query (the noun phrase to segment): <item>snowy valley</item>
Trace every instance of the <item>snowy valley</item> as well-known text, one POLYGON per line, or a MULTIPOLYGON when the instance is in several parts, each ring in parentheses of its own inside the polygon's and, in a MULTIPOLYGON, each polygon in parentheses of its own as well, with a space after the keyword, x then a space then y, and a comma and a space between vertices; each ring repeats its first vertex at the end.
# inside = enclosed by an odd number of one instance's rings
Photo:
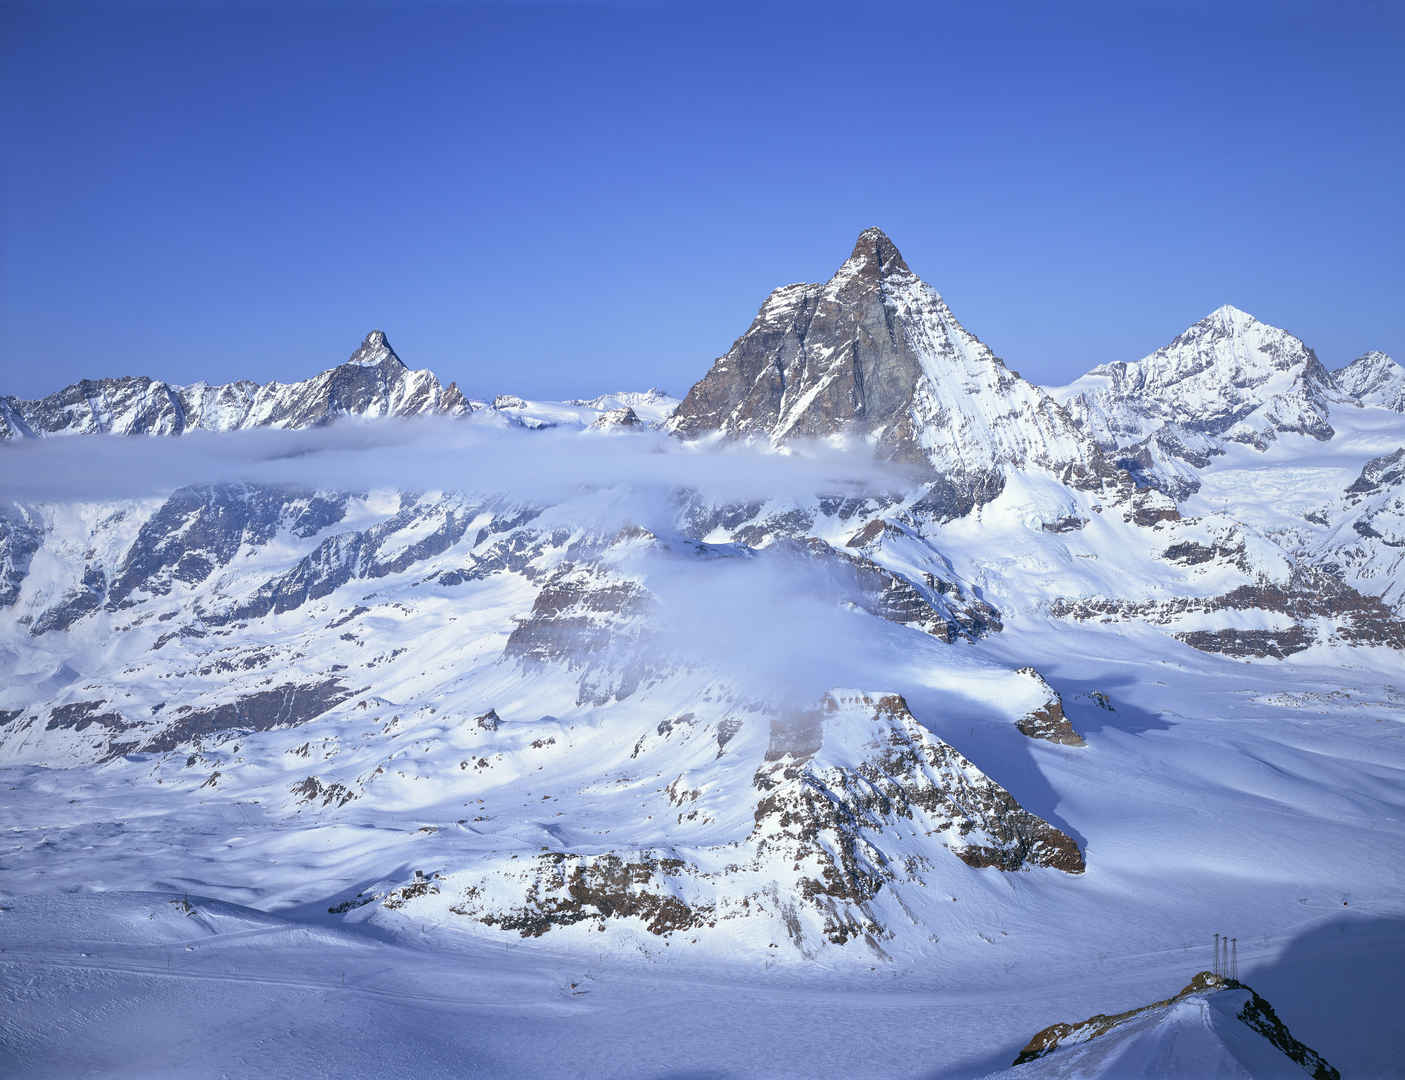
POLYGON ((0 1072, 46 1075, 884 1076, 1119 1076, 1157 1060, 1166 1075, 1312 1075, 1234 1019, 1262 994, 1292 1034, 1346 1076, 1390 1076, 1405 1058, 1393 1012, 1405 984, 1405 370, 1379 351, 1332 372, 1294 335, 1226 305, 1141 361, 1103 365, 1063 388, 1027 382, 964 326, 879 229, 866 229, 830 281, 776 288, 742 335, 680 400, 656 389, 561 402, 472 398, 401 360, 377 330, 344 363, 302 382, 179 386, 140 376, 87 380, 39 400, 0 399, 0 1072), (1029 1038, 1052 1023, 1159 1002, 1117 1031, 1014 1065, 1029 1038), (1236 934, 1245 985, 1170 1001, 1209 961, 1213 933, 1236 934))

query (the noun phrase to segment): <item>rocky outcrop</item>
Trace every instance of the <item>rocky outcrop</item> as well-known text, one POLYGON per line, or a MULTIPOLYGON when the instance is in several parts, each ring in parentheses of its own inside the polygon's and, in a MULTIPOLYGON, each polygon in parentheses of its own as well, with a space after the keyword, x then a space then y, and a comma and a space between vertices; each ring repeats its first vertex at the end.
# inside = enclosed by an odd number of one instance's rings
POLYGON ((849 539, 844 551, 813 537, 802 540, 783 539, 774 541, 763 553, 764 558, 796 557, 824 565, 844 581, 843 574, 849 575, 849 591, 858 605, 871 614, 902 625, 912 626, 944 641, 974 640, 1003 628, 999 612, 964 583, 951 577, 940 577, 931 572, 911 576, 886 568, 866 553, 880 548, 884 530, 898 530, 898 526, 875 519, 849 539))
POLYGON ((33 512, 18 504, 0 504, 0 608, 12 606, 18 598, 21 586, 28 573, 31 561, 43 541, 42 521, 33 512))
POLYGON ((346 497, 239 483, 188 486, 177 490, 143 526, 115 572, 106 596, 106 606, 113 610, 129 607, 142 595, 163 596, 179 585, 193 586, 206 580, 216 569, 226 566, 243 547, 267 544, 282 526, 298 537, 309 537, 340 520, 345 513, 346 497))
POLYGON ((114 753, 135 749, 150 753, 166 752, 202 736, 233 729, 259 731, 305 723, 361 692, 349 689, 334 677, 312 683, 288 683, 266 690, 244 695, 232 701, 207 707, 181 706, 173 711, 173 722, 151 735, 139 734, 134 742, 112 751, 114 753))
POLYGON ((1176 636, 1179 640, 1203 652, 1217 653, 1237 658, 1282 659, 1305 650, 1314 644, 1314 635, 1302 625, 1273 630, 1228 628, 1217 630, 1203 630, 1180 632, 1176 636))
POLYGON ((1405 484, 1405 446, 1371 460, 1364 465, 1359 475, 1346 490, 1349 502, 1353 504, 1371 496, 1405 484))
POLYGON ((921 727, 900 695, 876 695, 837 691, 827 695, 816 712, 798 714, 773 726, 768 756, 753 781, 761 793, 753 836, 761 850, 783 850, 784 859, 818 859, 817 896, 826 886, 858 896, 883 875, 886 857, 864 857, 862 830, 882 830, 884 819, 901 818, 920 822, 925 832, 971 866, 1016 870, 1042 865, 1078 874, 1084 869, 1083 856, 1072 839, 1021 807, 1012 796, 951 746, 921 727))
POLYGON ((1405 617, 1405 446, 1366 462, 1360 473, 1340 496, 1305 516, 1309 522, 1325 529, 1311 550, 1313 560, 1362 591, 1376 596, 1398 613, 1405 617))
POLYGON ((1016 720, 1016 727, 1026 736, 1067 745, 1079 746, 1086 745, 1086 740, 1076 731, 1064 712, 1062 698, 1034 667, 1025 667, 1018 670, 1017 674, 1034 683, 1037 692, 1042 700, 1033 708, 1016 720))
POLYGON ((416 564, 439 555, 464 539, 471 522, 478 516, 481 509, 454 495, 436 500, 402 494, 400 511, 390 517, 362 531, 330 535, 286 572, 260 586, 253 596, 227 610, 203 613, 207 624, 216 625, 295 610, 308 602, 325 597, 352 580, 375 579, 406 571, 416 564), (406 544, 405 534, 412 531, 416 539, 406 544))
POLYGON ((483 906, 483 891, 472 885, 462 891, 451 912, 476 918, 487 925, 518 933, 524 937, 539 937, 554 928, 587 922, 602 926, 608 919, 638 919, 648 932, 660 936, 714 922, 714 911, 709 905, 691 905, 678 894, 678 880, 696 874, 681 858, 647 851, 625 856, 618 854, 582 855, 552 851, 537 855, 521 870, 512 874, 526 885, 521 902, 502 910, 483 906))
POLYGON ((131 724, 120 712, 110 708, 108 701, 99 700, 73 702, 50 709, 46 730, 70 729, 81 733, 93 725, 110 732, 119 732, 128 728, 131 724))
POLYGON ((644 425, 633 409, 628 406, 622 406, 603 413, 590 424, 590 430, 602 431, 639 429, 644 425))
MULTIPOLYGON (((1228 1014, 1251 1031, 1264 1038, 1282 1055, 1285 1069, 1291 1061, 1316 1080, 1340 1080, 1340 1073, 1313 1050, 1294 1037, 1267 1001, 1243 983, 1204 971, 1196 975, 1187 986, 1171 997, 1117 1014, 1098 1014, 1078 1023, 1055 1023, 1035 1034, 1012 1063, 1017 1066, 1059 1051, 1061 1047, 1080 1045, 1099 1038, 1117 1038, 1130 1033, 1131 1021, 1166 1021, 1173 1006, 1189 999, 1207 999, 1212 995, 1223 996, 1228 1014)), ((1226 1057, 1232 1059, 1232 1051, 1226 1050, 1226 1057)))
POLYGON ((326 783, 314 776, 310 776, 290 788, 291 793, 302 804, 318 804, 323 808, 337 808, 357 798, 356 793, 339 782, 326 783))
POLYGON ((59 601, 42 612, 30 626, 31 634, 37 636, 53 631, 66 629, 79 619, 99 609, 102 605, 106 595, 106 576, 100 567, 88 566, 84 570, 80 585, 64 594, 59 601))
POLYGON ((1202 628, 1177 632, 1176 638, 1202 651, 1261 658, 1281 658, 1316 644, 1363 645, 1405 650, 1405 622, 1380 598, 1364 594, 1320 567, 1299 564, 1283 582, 1261 580, 1213 597, 1182 597, 1164 601, 1130 601, 1107 597, 1056 601, 1048 608, 1052 617, 1089 621, 1112 622, 1134 619, 1168 626, 1187 616, 1201 616, 1219 611, 1260 612, 1280 624, 1271 628, 1202 628))
MULTIPOLYGON (((657 936, 740 919, 774 919, 803 953, 823 942, 841 946, 858 939, 881 951, 880 942, 893 934, 877 905, 882 896, 925 887, 924 876, 937 861, 953 855, 969 867, 1013 872, 1045 867, 1075 874, 1085 869, 1082 855, 1073 839, 1020 806, 1010 793, 918 723, 900 696, 835 690, 814 709, 772 712, 766 749, 752 777, 753 821, 745 840, 689 853, 681 849, 596 852, 548 851, 454 880, 459 890, 451 912, 530 937, 582 923, 603 929, 610 920, 627 920, 657 936)), ((713 726, 687 714, 663 721, 636 744, 632 761, 677 738, 683 745, 711 743, 713 726)), ((665 788, 669 807, 693 807, 704 791, 678 776, 665 788)), ((725 745, 738 731, 730 716, 716 726, 717 741, 725 745)), ((895 910, 907 910, 898 894, 895 910)))

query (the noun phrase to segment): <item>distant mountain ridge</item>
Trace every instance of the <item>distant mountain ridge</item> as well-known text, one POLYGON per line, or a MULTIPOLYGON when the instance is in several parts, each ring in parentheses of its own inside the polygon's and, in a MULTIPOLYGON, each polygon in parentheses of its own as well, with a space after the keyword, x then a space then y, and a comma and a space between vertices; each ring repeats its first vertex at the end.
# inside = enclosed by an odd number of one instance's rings
POLYGON ((380 417, 430 415, 463 415, 474 408, 453 382, 445 388, 431 371, 409 369, 394 352, 382 330, 372 330, 346 362, 308 379, 291 383, 272 382, 261 385, 247 379, 225 384, 173 384, 143 376, 83 380, 38 400, 0 397, 0 439, 82 434, 177 435, 196 430, 229 431, 263 427, 291 429, 313 427, 343 416, 380 417))
POLYGON ((1337 388, 1360 405, 1375 405, 1405 413, 1405 370, 1388 355, 1378 350, 1370 350, 1347 365, 1333 372, 1332 377, 1337 388))
POLYGON ((1237 441, 1259 444, 1283 432, 1303 433, 1324 440, 1333 434, 1326 416, 1327 402, 1336 392, 1336 386, 1311 349, 1290 333, 1263 323, 1233 305, 1224 305, 1187 329, 1167 345, 1136 363, 1117 362, 1096 367, 1064 390, 1065 404, 1100 446, 1114 450, 1138 443, 1166 424, 1178 424, 1195 433, 1222 434, 1237 441))
MULTIPOLYGON (((1291 716, 1309 717, 1342 686, 1335 671, 1390 669, 1405 649, 1405 599, 1394 585, 1405 550, 1405 418, 1378 406, 1357 408, 1343 384, 1378 393, 1392 369, 1374 356, 1337 382, 1297 339, 1226 307, 1144 362, 1104 370, 1073 410, 1008 369, 872 228, 827 283, 784 286, 680 403, 657 390, 547 403, 504 394, 482 406, 403 364, 377 331, 343 364, 302 383, 179 388, 144 378, 83 383, 35 403, 10 401, 9 473, 89 453, 99 475, 110 444, 50 436, 312 427, 343 417, 450 416, 419 440, 335 439, 262 479, 197 477, 168 492, 157 475, 142 497, 0 499, 0 765, 90 767, 194 815, 255 806, 289 836, 340 823, 398 834, 332 866, 299 868, 298 894, 347 921, 436 924, 480 935, 550 936, 564 948, 633 934, 646 944, 926 963, 970 947, 997 961, 1033 899, 1057 915, 1034 932, 1084 921, 1109 872, 1144 874, 1146 836, 1109 843, 1142 783, 1129 783, 1110 812, 1085 810, 1118 774, 1149 776, 1145 745, 1203 744, 1213 725, 1250 715, 1235 739, 1256 739, 1279 693, 1296 687, 1291 716), (864 484, 832 476, 807 440, 911 465, 864 484), (1160 438, 1203 447, 1204 458, 1136 459, 1160 438), (425 471, 424 454, 480 455, 476 472, 425 471), (1167 475, 1213 492, 1172 500, 1167 475), (706 452, 722 441, 755 442, 764 453, 706 452), (1209 679, 1252 700, 1184 688, 1209 679)), ((1157 757, 1177 777, 1165 805, 1218 796, 1198 763, 1157 757)), ((1284 807, 1299 793, 1253 765, 1252 784, 1284 807)), ((1383 714, 1400 700, 1393 684, 1352 707, 1383 714)), ((1162 878, 1206 862, 1197 837, 1162 878)), ((240 858, 221 825, 214 864, 240 858)), ((18 857, 45 866, 38 833, 18 857)), ((133 455, 185 454, 171 439, 133 455)))

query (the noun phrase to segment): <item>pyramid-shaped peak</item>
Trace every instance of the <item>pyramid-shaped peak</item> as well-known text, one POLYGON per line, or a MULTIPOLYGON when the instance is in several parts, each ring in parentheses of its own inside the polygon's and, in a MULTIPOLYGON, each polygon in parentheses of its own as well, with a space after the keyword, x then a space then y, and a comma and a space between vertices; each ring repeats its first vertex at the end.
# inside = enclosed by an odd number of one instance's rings
POLYGON ((378 329, 374 329, 367 333, 360 346, 349 359, 348 363, 361 366, 375 366, 388 361, 403 367, 403 363, 391 346, 384 332, 378 329))
POLYGON ((870 272, 878 276, 886 275, 895 272, 910 272, 900 252, 886 234, 879 227, 869 227, 860 233, 846 265, 852 265, 861 272, 870 272))
POLYGON ((1258 321, 1253 315, 1231 304, 1223 304, 1212 312, 1202 321, 1233 322, 1242 323, 1258 321))
POLYGON ((1196 342, 1208 334, 1212 339, 1229 336, 1235 337, 1247 334, 1278 340, 1289 339, 1297 340, 1290 332, 1280 327, 1264 322, 1252 314, 1231 304, 1223 304, 1188 327, 1173 344, 1187 340, 1196 342))

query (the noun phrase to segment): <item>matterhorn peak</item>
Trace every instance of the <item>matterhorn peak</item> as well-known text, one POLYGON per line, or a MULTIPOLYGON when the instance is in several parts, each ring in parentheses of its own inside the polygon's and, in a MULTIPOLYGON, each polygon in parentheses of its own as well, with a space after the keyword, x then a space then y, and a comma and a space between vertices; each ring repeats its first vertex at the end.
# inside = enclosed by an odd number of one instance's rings
POLYGON ((670 420, 669 429, 688 438, 718 431, 728 436, 771 440, 851 438, 881 459, 928 468, 941 475, 984 479, 1008 465, 1031 464, 1052 469, 1085 464, 1098 453, 1050 397, 1009 371, 990 350, 960 324, 936 291, 911 272, 893 242, 877 227, 862 231, 849 257, 829 282, 788 286, 771 294, 747 331, 687 395, 670 420))
POLYGON ((859 236, 844 267, 875 277, 883 277, 896 272, 910 272, 900 252, 887 235, 877 226, 866 228, 859 236))

